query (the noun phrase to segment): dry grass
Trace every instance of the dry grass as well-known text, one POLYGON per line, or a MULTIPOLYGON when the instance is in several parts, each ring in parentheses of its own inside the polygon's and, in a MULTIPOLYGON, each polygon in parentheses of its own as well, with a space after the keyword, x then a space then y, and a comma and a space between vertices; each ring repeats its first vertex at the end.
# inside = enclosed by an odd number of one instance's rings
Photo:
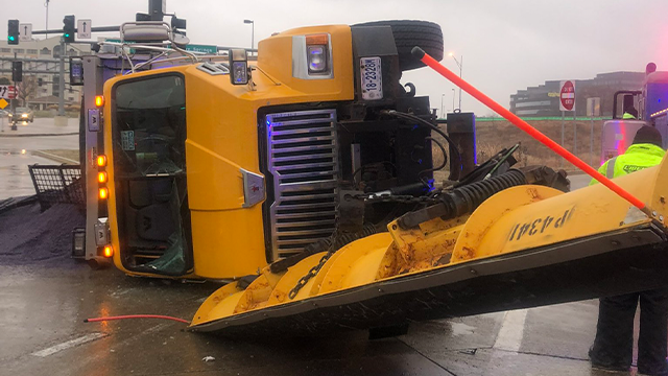
MULTIPOLYGON (((556 169, 561 168, 574 172, 575 168, 552 151, 505 120, 501 119, 497 121, 481 122, 477 123, 477 144, 478 162, 484 162, 503 148, 510 147, 516 143, 522 143, 519 149, 514 155, 520 166, 533 165, 545 165, 556 169)), ((586 162, 598 168, 598 157, 600 153, 600 137, 603 121, 594 121, 593 156, 590 150, 591 128, 591 121, 575 121, 566 119, 564 129, 565 148, 573 153, 575 136, 577 136, 577 149, 575 154, 586 162)), ((530 122, 530 124, 556 142, 561 144, 561 136, 562 124, 561 120, 541 120, 530 122)), ((433 147, 434 165, 438 165, 442 160, 441 152, 437 147, 433 147)), ((447 168, 446 174, 440 173, 436 177, 447 176, 447 168)), ((440 140, 440 136, 434 134, 434 137, 440 140)))

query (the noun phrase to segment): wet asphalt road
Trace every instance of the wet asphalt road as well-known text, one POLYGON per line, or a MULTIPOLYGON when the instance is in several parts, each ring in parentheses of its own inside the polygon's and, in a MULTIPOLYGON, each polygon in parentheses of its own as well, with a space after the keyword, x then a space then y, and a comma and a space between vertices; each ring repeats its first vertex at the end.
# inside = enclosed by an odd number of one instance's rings
MULTIPOLYGON (((590 301, 413 324, 407 336, 369 341, 365 332, 355 332, 327 338, 262 338, 251 340, 233 340, 186 332, 184 323, 155 320, 130 320, 83 324, 83 318, 127 314, 163 314, 190 319, 201 302, 219 286, 212 283, 185 283, 127 277, 115 269, 92 270, 85 264, 61 258, 52 262, 15 265, 8 263, 0 265, 0 375, 313 375, 571 375, 611 375, 590 369, 586 353, 594 338, 598 302, 590 301), (214 357, 213 361, 205 362, 204 357, 214 357)), ((0 139, 0 194, 22 195, 26 185, 21 168, 28 163, 53 163, 30 155, 30 150, 76 147, 76 136, 0 139), (9 183, 7 176, 17 178, 9 183)), ((588 178, 575 176, 572 180, 574 188, 587 184, 588 178)), ((29 175, 27 187, 32 190, 29 175)))
POLYGON ((184 323, 155 320, 131 320, 83 324, 82 319, 89 317, 142 313, 165 314, 188 319, 207 295, 217 288, 213 283, 189 284, 127 277, 113 269, 93 271, 87 265, 62 258, 57 264, 46 266, 0 266, 0 365, 1 375, 298 375, 606 375, 590 369, 586 354, 594 335, 597 309, 597 302, 593 301, 413 324, 407 336, 371 341, 361 331, 328 338, 263 338, 251 340, 233 340, 183 331, 184 323), (215 357, 213 362, 202 361, 207 356, 215 357))
POLYGON ((32 123, 19 126, 17 131, 11 131, 6 119, 0 119, 0 200, 10 197, 35 194, 34 189, 27 166, 34 164, 60 164, 31 153, 36 151, 54 149, 78 149, 78 135, 61 136, 27 137, 15 137, 33 134, 48 134, 69 133, 77 131, 76 119, 69 119, 69 124, 64 127, 57 127, 53 125, 53 119, 37 119, 32 123))

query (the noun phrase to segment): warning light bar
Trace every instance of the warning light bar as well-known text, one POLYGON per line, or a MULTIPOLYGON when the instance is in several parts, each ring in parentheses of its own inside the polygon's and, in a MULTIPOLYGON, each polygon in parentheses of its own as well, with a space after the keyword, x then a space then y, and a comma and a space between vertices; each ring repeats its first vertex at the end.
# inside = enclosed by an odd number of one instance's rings
POLYGON ((668 113, 668 108, 665 108, 665 109, 658 111, 652 114, 651 114, 650 118, 658 117, 659 116, 668 113))

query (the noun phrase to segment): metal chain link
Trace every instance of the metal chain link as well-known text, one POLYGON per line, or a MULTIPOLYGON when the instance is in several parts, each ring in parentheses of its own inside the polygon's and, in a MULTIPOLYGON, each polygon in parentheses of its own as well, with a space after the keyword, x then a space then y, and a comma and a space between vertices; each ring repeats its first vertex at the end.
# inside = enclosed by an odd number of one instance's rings
POLYGON ((327 253, 322 257, 317 265, 311 268, 307 274, 301 278, 289 293, 288 296, 291 300, 295 298, 298 293, 308 282, 311 278, 318 274, 318 273, 322 267, 336 250, 332 248, 334 248, 338 237, 339 227, 339 205, 338 199, 335 208, 335 213, 336 213, 334 230, 332 234, 328 239, 330 243, 327 253))
POLYGON ((368 203, 380 203, 378 202, 386 203, 393 202, 391 203, 414 204, 430 204, 439 202, 438 199, 432 196, 420 196, 416 197, 411 195, 394 195, 390 193, 378 195, 373 196, 365 194, 359 194, 352 197, 358 200, 364 200, 368 203))

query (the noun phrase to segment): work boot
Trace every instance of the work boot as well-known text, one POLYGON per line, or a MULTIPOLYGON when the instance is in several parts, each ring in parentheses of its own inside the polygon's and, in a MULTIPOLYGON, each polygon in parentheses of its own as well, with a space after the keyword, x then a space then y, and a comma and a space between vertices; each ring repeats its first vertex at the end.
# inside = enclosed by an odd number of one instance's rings
POLYGON ((592 368, 605 371, 624 372, 628 372, 630 367, 629 365, 626 365, 619 361, 611 358, 602 354, 597 354, 594 350, 594 346, 592 346, 589 351, 588 354, 590 358, 590 361, 592 368))
POLYGON ((657 365, 648 367, 648 366, 641 363, 638 364, 638 375, 649 376, 668 376, 668 363, 665 359, 662 363, 657 365))

